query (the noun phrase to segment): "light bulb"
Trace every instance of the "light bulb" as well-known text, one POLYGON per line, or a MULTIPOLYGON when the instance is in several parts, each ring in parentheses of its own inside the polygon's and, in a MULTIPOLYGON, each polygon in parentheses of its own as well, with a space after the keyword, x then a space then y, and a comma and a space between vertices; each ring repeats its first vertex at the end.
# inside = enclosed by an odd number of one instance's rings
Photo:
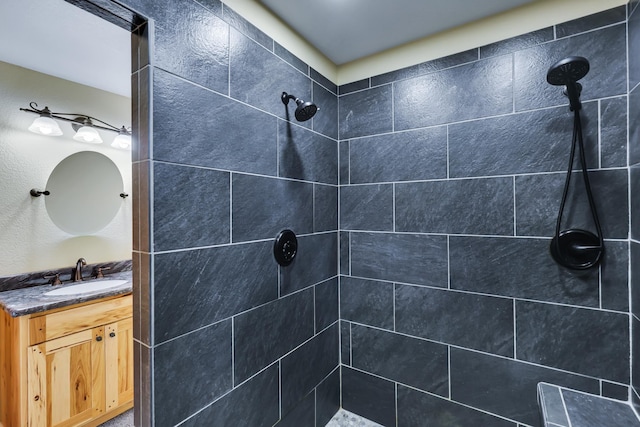
POLYGON ((33 123, 29 126, 28 130, 34 133, 50 136, 57 136, 62 135, 62 131, 56 121, 49 117, 42 116, 35 119, 33 123))
POLYGON ((103 142, 98 132, 93 128, 89 126, 82 126, 76 133, 73 138, 75 140, 88 143, 101 143, 103 142))
POLYGON ((120 133, 119 135, 115 137, 111 145, 111 146, 115 148, 126 149, 130 148, 131 144, 131 136, 127 134, 120 133))

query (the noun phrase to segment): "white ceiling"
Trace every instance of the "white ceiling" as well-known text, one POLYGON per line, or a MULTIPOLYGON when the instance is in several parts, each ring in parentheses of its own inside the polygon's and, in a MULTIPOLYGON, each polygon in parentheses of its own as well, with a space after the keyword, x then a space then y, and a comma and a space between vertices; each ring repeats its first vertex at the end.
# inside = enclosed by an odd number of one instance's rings
POLYGON ((130 56, 131 36, 129 32, 62 0, 0 0, 0 60, 57 77, 125 96, 130 97, 130 77, 131 73, 130 56))
MULTIPOLYGON (((262 4, 338 65, 392 48, 462 24, 486 17, 537 0, 288 0, 253 0, 262 4)), ((51 75, 125 96, 130 97, 130 33, 62 0, 0 0, 0 60, 51 75)))
POLYGON ((265 6, 332 61, 339 65, 420 39, 436 33, 515 8, 536 0, 291 0, 257 0, 265 6))

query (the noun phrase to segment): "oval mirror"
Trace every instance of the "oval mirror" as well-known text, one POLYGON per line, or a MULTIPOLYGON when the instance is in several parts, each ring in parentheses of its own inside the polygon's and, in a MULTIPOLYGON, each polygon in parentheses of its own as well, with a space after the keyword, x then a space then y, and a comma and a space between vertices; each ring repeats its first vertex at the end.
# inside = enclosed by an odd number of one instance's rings
POLYGON ((62 160, 53 170, 48 180, 46 188, 50 193, 45 199, 46 208, 49 216, 56 226, 62 230, 74 235, 80 235, 93 234, 108 225, 113 219, 119 210, 123 200, 120 195, 123 191, 123 180, 119 170, 112 160, 100 153, 91 151, 83 151, 71 155, 62 160))

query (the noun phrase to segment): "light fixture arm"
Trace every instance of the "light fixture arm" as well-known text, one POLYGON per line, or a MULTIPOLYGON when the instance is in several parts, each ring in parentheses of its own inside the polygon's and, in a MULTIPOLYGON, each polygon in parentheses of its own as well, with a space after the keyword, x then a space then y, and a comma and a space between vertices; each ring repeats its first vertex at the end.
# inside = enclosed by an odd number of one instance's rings
POLYGON ((52 112, 46 105, 43 109, 39 109, 37 103, 33 102, 29 103, 30 108, 20 108, 21 111, 29 112, 54 119, 69 122, 77 125, 89 120, 89 125, 96 128, 122 134, 124 129, 125 135, 131 135, 131 131, 127 130, 124 126, 120 127, 117 127, 97 118, 83 114, 52 112), (93 124, 95 121, 104 124, 102 125, 93 124), (69 116, 74 118, 62 117, 64 116, 69 116))

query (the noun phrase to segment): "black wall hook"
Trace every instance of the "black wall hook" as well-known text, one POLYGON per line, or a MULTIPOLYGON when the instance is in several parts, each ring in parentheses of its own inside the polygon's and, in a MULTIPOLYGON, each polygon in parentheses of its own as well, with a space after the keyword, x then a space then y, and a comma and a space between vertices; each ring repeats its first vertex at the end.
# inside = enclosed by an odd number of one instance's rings
POLYGON ((274 242, 274 256, 278 264, 282 266, 287 266, 292 263, 297 253, 297 238, 295 234, 292 230, 285 229, 279 233, 274 242))
POLYGON ((33 197, 41 197, 39 196, 43 195, 47 196, 50 195, 50 192, 46 190, 44 191, 40 191, 35 189, 31 189, 30 191, 30 195, 33 197))

